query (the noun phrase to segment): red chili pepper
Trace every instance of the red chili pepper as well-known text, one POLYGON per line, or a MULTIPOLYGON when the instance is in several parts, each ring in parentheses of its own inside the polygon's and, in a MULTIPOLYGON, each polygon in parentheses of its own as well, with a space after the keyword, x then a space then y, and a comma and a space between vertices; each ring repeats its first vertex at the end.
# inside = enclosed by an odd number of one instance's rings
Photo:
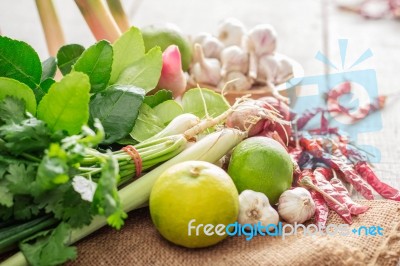
POLYGON ((338 205, 334 203, 325 197, 324 198, 326 201, 329 207, 342 217, 348 224, 352 224, 352 220, 350 211, 346 205, 343 198, 335 189, 328 180, 331 173, 329 175, 329 170, 325 168, 317 167, 314 171, 314 177, 315 183, 318 187, 338 201, 341 205, 338 205))
POLYGON ((310 153, 315 157, 322 160, 322 161, 335 170, 348 182, 352 184, 357 191, 364 197, 370 200, 374 199, 372 190, 370 188, 367 182, 364 181, 355 170, 353 166, 341 152, 338 148, 332 147, 332 154, 326 153, 324 149, 318 142, 318 140, 312 140, 303 138, 299 141, 303 148, 310 153))
POLYGON ((321 194, 315 191, 311 191, 310 193, 315 204, 315 213, 314 220, 316 224, 320 230, 324 230, 326 227, 326 223, 328 218, 329 210, 328 206, 325 201, 321 194))
POLYGON ((318 114, 324 110, 323 108, 314 108, 316 109, 308 110, 307 110, 296 120, 297 130, 300 130, 304 128, 310 120, 311 120, 318 114))
POLYGON ((356 171, 357 171, 362 178, 366 181, 383 197, 387 199, 395 200, 396 201, 400 201, 400 191, 379 180, 379 179, 375 174, 369 165, 365 162, 358 162, 355 166, 356 171))
POLYGON ((340 195, 341 195, 344 202, 350 211, 351 214, 356 215, 361 214, 366 212, 369 208, 368 206, 364 206, 357 203, 352 200, 346 188, 343 184, 341 180, 335 177, 330 180, 331 184, 340 195))

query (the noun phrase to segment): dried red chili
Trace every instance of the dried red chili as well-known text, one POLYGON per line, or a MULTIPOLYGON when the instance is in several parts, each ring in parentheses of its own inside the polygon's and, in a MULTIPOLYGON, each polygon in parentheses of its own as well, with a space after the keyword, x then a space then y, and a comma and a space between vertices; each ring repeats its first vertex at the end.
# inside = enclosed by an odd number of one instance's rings
POLYGON ((311 139, 301 138, 300 143, 305 150, 309 152, 315 157, 321 160, 329 166, 335 170, 348 182, 353 185, 356 190, 364 197, 370 200, 374 199, 372 191, 367 182, 363 180, 355 170, 351 162, 342 154, 338 148, 332 147, 331 154, 326 153, 324 149, 318 142, 319 141, 315 139, 311 139))
POLYGON ((352 200, 348 192, 348 191, 340 179, 339 179, 335 177, 330 180, 331 185, 332 185, 335 189, 342 197, 343 201, 346 205, 350 211, 351 214, 356 215, 361 214, 366 212, 369 208, 368 206, 364 206, 357 203, 352 200))
POLYGON ((316 224, 320 230, 325 230, 329 212, 329 210, 328 206, 322 196, 322 195, 315 191, 311 191, 310 193, 315 204, 315 213, 314 220, 316 224))
POLYGON ((331 173, 328 172, 331 170, 324 168, 318 167, 313 171, 315 184, 322 190, 331 196, 342 205, 337 205, 325 197, 324 198, 327 203, 329 207, 342 217, 350 225, 352 222, 351 214, 342 196, 335 189, 328 180, 331 173))
POLYGON ((362 162, 362 161, 355 164, 355 168, 357 172, 362 178, 370 184, 372 188, 373 188, 383 197, 387 199, 395 200, 396 201, 400 201, 400 191, 381 181, 379 179, 375 174, 369 165, 365 162, 362 162))
POLYGON ((324 110, 323 108, 317 108, 310 110, 306 110, 301 116, 296 119, 297 130, 300 130, 304 128, 310 120, 311 120, 318 114, 324 110))

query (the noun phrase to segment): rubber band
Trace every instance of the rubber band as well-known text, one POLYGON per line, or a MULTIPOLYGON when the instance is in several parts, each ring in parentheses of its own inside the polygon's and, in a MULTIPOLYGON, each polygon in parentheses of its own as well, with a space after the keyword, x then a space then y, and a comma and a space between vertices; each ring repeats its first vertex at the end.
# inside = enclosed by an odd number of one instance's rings
POLYGON ((132 159, 134 161, 136 168, 136 177, 138 177, 141 175, 142 169, 142 159, 140 155, 136 149, 132 145, 128 145, 124 147, 121 150, 125 151, 132 159))

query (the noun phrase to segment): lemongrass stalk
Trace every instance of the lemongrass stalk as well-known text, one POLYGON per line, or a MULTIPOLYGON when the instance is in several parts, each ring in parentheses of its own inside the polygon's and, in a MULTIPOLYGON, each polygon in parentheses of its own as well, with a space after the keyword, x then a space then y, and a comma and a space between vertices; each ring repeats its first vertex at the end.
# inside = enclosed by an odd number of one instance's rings
POLYGON ((105 4, 102 0, 74 0, 80 10, 90 29, 97 40, 105 39, 111 42, 115 42, 121 34, 121 32, 111 14, 105 4))
MULTIPOLYGON (((173 158, 146 174, 139 179, 131 183, 119 191, 119 195, 121 203, 125 212, 129 212, 142 206, 148 202, 152 188, 157 179, 165 170, 178 163, 193 160, 200 160, 212 163, 215 163, 245 138, 248 133, 233 129, 223 129, 223 130, 209 134, 199 141, 173 158)), ((101 216, 95 216, 90 225, 77 229, 72 230, 68 244, 72 244, 84 238, 107 224, 106 218, 101 216)), ((21 251, 0 264, 0 266, 24 266, 28 265, 26 260, 21 251)))
POLYGON ((111 13, 115 20, 121 32, 125 32, 126 31, 130 28, 130 24, 127 16, 124 10, 120 0, 107 0, 107 4, 111 12, 111 13))
POLYGON ((58 50, 65 42, 63 31, 61 26, 55 9, 52 0, 36 0, 36 5, 40 18, 42 26, 46 40, 47 46, 50 56, 55 56, 58 50))

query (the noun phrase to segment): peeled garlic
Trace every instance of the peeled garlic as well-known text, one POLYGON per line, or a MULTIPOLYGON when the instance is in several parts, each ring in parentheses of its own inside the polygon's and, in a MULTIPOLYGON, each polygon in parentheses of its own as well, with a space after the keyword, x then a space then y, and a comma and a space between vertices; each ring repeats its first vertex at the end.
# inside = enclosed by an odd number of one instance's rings
POLYGON ((282 194, 279 199, 278 211, 280 216, 286 221, 290 223, 302 223, 308 220, 314 215, 315 211, 315 204, 311 196, 310 192, 306 189, 301 187, 298 187, 291 190, 288 190, 283 193, 282 194))
POLYGON ((228 18, 221 23, 218 28, 218 35, 217 33, 218 38, 225 46, 229 46, 234 45, 241 46, 242 44, 242 40, 246 33, 246 29, 242 22, 237 19, 233 18, 228 18))
POLYGON ((227 90, 243 91, 251 89, 252 85, 251 79, 250 79, 241 72, 239 71, 234 71, 227 73, 221 82, 219 83, 218 88, 219 88, 221 89, 225 87, 226 91, 227 90))
POLYGON ((221 51, 223 50, 224 46, 222 42, 220 40, 213 36, 208 36, 204 38, 201 44, 202 47, 204 52, 204 56, 208 58, 215 58, 219 59, 220 57, 221 51))
POLYGON ((267 196, 262 193, 249 190, 244 190, 239 196, 239 211, 238 222, 241 224, 251 224, 256 225, 259 221, 263 227, 271 224, 277 225, 279 221, 279 216, 275 209, 271 207, 267 196))
POLYGON ((238 71, 242 73, 247 73, 248 69, 248 62, 249 60, 248 55, 243 49, 238 46, 234 45, 235 46, 230 46, 223 49, 221 53, 220 58, 222 64, 221 75, 223 78, 228 72, 237 71, 238 71))
POLYGON ((221 79, 220 70, 221 72, 221 65, 219 60, 212 58, 205 58, 202 47, 197 42, 194 46, 195 49, 194 54, 194 63, 191 70, 192 79, 197 83, 206 84, 214 86, 217 86, 221 79))

